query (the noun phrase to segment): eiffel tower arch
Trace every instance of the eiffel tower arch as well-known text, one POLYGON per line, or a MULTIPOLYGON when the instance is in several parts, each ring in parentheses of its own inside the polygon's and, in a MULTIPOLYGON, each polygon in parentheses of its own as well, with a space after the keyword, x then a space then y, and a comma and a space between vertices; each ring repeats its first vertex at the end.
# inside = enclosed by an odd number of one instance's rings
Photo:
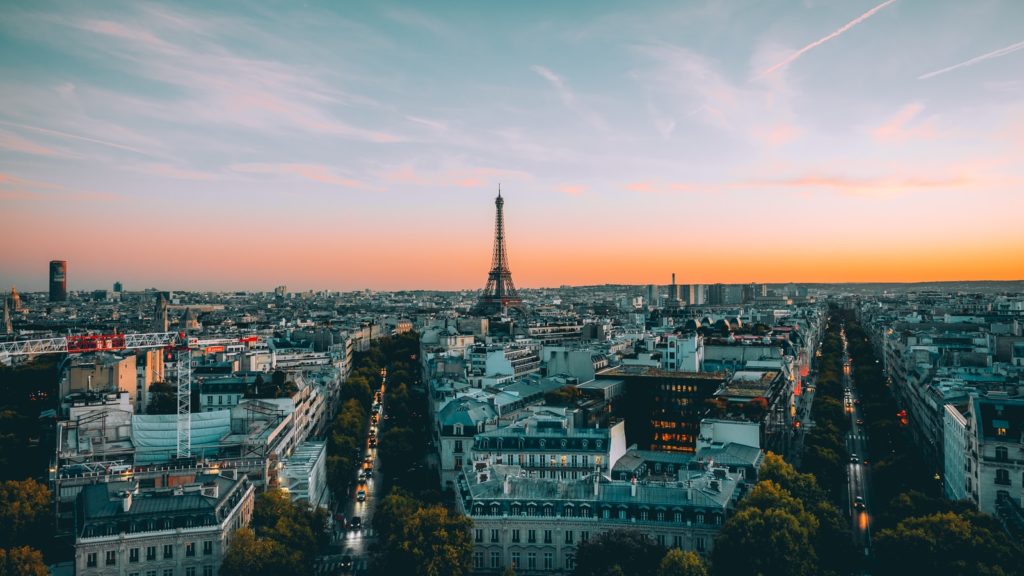
POLYGON ((498 195, 495 201, 496 210, 495 223, 495 235, 491 266, 488 276, 488 281, 473 311, 474 314, 491 316, 504 314, 513 311, 525 314, 525 307, 515 288, 509 267, 505 239, 503 209, 504 201, 499 186, 498 195))

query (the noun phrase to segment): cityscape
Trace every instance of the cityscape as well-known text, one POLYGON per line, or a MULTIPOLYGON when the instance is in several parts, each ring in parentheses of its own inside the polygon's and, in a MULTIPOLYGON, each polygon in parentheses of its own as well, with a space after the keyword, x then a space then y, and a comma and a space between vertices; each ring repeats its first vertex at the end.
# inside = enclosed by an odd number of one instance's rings
POLYGON ((0 80, 7 105, 0 112, 0 298, 0 574, 15 576, 449 576, 807 576, 1024 575, 1024 127, 1022 70, 1024 6, 1010 0, 973 4, 887 0, 744 1, 576 5, 436 3, 211 5, 196 3, 15 4, 0 21, 0 80))

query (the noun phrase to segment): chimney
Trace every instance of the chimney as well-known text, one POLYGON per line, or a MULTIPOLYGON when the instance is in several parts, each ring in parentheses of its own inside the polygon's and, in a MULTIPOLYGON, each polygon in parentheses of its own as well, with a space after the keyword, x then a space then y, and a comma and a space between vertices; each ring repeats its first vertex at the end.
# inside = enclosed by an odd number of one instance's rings
POLYGON ((692 501, 693 499, 693 491, 692 484, 688 479, 687 484, 686 497, 688 501, 692 501))
POLYGON ((637 494, 637 480, 636 476, 633 476, 631 482, 630 493, 631 497, 635 498, 637 494))
POLYGON ((121 494, 122 498, 122 511, 127 514, 131 508, 133 498, 131 490, 126 490, 121 494))
POLYGON ((504 477, 503 486, 503 494, 507 496, 511 494, 511 486, 510 475, 506 474, 504 477))
POLYGON ((593 493, 594 497, 599 497, 600 475, 599 471, 595 469, 594 478, 594 486, 593 493))

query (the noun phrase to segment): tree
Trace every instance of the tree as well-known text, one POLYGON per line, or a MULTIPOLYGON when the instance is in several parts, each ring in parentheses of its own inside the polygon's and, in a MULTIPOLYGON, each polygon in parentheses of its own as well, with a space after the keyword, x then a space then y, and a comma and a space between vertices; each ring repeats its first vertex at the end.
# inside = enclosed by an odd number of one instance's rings
POLYGON ((683 551, 677 548, 673 548, 668 551, 662 559, 658 568, 657 576, 708 576, 708 572, 703 560, 700 556, 691 551, 683 551))
POLYGON ((648 576, 657 572, 661 559, 665 554, 665 549, 637 532, 621 530, 611 530, 580 544, 577 549, 575 576, 608 576, 612 574, 621 574, 625 576, 648 576))
POLYGON ((875 550, 877 561, 877 573, 883 576, 912 573, 962 575, 966 576, 975 574, 996 576, 1021 574, 1024 558, 1020 549, 996 526, 984 527, 972 517, 949 512, 905 519, 894 528, 880 531, 875 540, 875 550))
POLYGON ((257 576, 276 574, 299 574, 312 573, 315 559, 319 548, 329 542, 326 527, 326 513, 321 509, 312 509, 304 505, 293 503, 284 491, 273 489, 261 494, 257 499, 253 512, 252 529, 239 529, 232 538, 225 556, 226 571, 222 566, 221 573, 227 576, 257 576))
POLYGON ((51 496, 48 487, 32 479, 19 481, 7 481, 0 484, 0 546, 7 547, 26 544, 33 540, 40 539, 43 534, 47 533, 46 525, 50 518, 49 511, 51 496))
POLYGON ((0 549, 0 576, 47 576, 49 571, 45 563, 41 552, 26 546, 13 548, 8 550, 0 549))
POLYGON ((729 518, 723 526, 716 540, 712 556, 712 565, 715 576, 809 576, 817 573, 817 559, 811 544, 812 532, 808 526, 801 524, 799 519, 784 508, 761 509, 756 507, 746 507, 729 518))
POLYGON ((251 528, 240 528, 232 536, 219 572, 220 576, 272 576, 277 568, 275 558, 281 550, 279 545, 269 539, 257 537, 251 528))
POLYGON ((459 515, 450 515, 444 507, 435 505, 417 510, 406 522, 403 529, 402 551, 409 555, 415 567, 415 574, 422 576, 462 576, 470 571, 473 546, 470 534, 472 522, 469 518, 459 515))

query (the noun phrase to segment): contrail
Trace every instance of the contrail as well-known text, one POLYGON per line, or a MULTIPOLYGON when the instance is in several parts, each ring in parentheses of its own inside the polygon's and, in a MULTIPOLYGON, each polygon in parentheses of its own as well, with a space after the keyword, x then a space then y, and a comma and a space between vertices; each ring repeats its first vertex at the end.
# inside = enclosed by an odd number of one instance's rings
POLYGON ((1024 49, 1024 41, 999 49, 988 53, 987 53, 957 64, 919 76, 918 79, 923 80, 961 68, 970 66, 979 62, 999 57, 1024 49))
POLYGON ((41 127, 0 120, 0 124, 39 132, 93 143, 134 152, 148 156, 154 156, 143 150, 126 145, 116 143, 60 131, 41 127))
POLYGON ((826 36, 809 44, 798 50, 781 62, 768 68, 760 73, 756 78, 759 79, 772 73, 786 66, 796 60, 804 54, 809 51, 839 36, 869 18, 882 9, 896 1, 897 0, 888 0, 878 5, 826 36))

